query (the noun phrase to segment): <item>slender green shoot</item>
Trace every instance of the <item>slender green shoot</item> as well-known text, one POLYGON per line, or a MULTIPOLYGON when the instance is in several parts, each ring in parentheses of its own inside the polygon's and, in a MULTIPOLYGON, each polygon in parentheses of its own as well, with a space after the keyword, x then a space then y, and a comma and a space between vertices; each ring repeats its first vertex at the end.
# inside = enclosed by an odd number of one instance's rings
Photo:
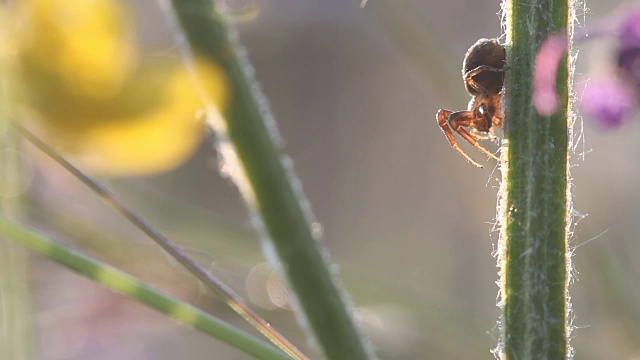
POLYGON ((162 292, 110 266, 71 249, 61 243, 32 231, 3 217, 0 217, 0 233, 27 248, 43 255, 106 286, 116 292, 135 300, 175 319, 184 325, 193 327, 259 359, 268 360, 291 360, 289 356, 271 345, 188 304, 162 292))
POLYGON ((148 223, 102 185, 68 161, 47 144, 25 128, 14 121, 13 126, 30 142, 63 167, 102 198, 106 202, 133 224, 146 234, 174 259, 224 301, 233 310, 253 326, 277 346, 295 359, 303 360, 307 357, 266 321, 255 312, 229 287, 191 259, 183 250, 174 244, 165 236, 148 223))
MULTIPOLYGON (((29 252, 5 237, 0 236, 0 352, 3 358, 14 360, 24 360, 33 359, 36 355, 36 337, 31 329, 33 318, 31 308, 31 298, 28 281, 29 275, 29 252)), ((22 213, 22 193, 26 190, 25 172, 19 138, 9 124, 15 113, 15 65, 9 49, 10 38, 4 23, 9 20, 10 8, 7 1, 0 0, 0 214, 13 219, 19 218, 22 213)))

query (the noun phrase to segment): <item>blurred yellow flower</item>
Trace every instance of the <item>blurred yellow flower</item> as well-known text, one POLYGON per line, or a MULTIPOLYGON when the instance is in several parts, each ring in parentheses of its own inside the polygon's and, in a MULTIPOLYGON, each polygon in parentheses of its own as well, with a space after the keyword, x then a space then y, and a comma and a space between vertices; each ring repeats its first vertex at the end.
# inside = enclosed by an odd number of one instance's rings
MULTIPOLYGON (((132 23, 125 8, 116 0, 23 0, 16 9, 11 34, 16 45, 17 61, 21 69, 28 106, 40 115, 42 128, 49 141, 69 155, 83 168, 114 175, 140 175, 169 170, 186 160, 195 150, 202 140, 204 129, 203 116, 196 116, 204 106, 189 73, 178 58, 146 58, 137 54, 132 23)), ((200 84, 218 108, 224 108, 228 94, 226 78, 222 70, 215 64, 196 58, 195 68, 200 84)))
POLYGON ((132 25, 125 10, 116 0, 85 0, 81 1, 63 0, 27 0, 19 3, 17 12, 21 17, 16 33, 20 40, 18 44, 21 58, 28 70, 37 72, 40 76, 45 75, 65 91, 81 96, 105 98, 115 93, 134 69, 136 57, 132 25))

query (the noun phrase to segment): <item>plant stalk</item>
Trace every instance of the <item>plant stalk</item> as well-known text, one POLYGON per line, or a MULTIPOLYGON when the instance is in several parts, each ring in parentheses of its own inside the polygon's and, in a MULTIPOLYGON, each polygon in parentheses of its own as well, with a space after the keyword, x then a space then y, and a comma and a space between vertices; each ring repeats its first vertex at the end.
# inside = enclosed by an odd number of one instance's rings
POLYGON ((571 201, 568 165, 570 134, 569 122, 570 114, 569 92, 571 81, 568 56, 564 58, 557 75, 557 88, 561 101, 561 108, 555 115, 544 117, 536 113, 532 105, 534 62, 536 54, 545 38, 555 32, 567 32, 567 39, 571 39, 572 25, 571 0, 507 0, 504 4, 504 14, 506 21, 507 71, 505 81, 504 105, 505 109, 505 137, 503 153, 506 162, 503 166, 498 215, 501 231, 497 255, 501 272, 500 305, 502 309, 501 326, 501 342, 494 354, 500 359, 518 360, 533 359, 567 359, 573 357, 568 340, 569 328, 568 316, 570 309, 568 292, 570 257, 567 247, 570 223, 571 201))
MULTIPOLYGON (((268 259, 286 280, 293 293, 298 315, 303 324, 308 326, 320 348, 328 359, 368 359, 374 356, 372 351, 366 346, 351 314, 352 309, 345 299, 328 263, 326 249, 321 248, 319 240, 312 230, 313 221, 307 201, 301 191, 299 181, 293 174, 289 159, 284 156, 272 116, 253 76, 253 69, 245 57, 243 50, 237 42, 237 36, 211 0, 172 0, 171 4, 188 44, 179 44, 219 64, 228 76, 231 88, 231 103, 222 110, 222 118, 213 124, 225 162, 233 163, 237 159, 232 178, 240 189, 250 209, 258 215, 254 222, 260 231, 264 226, 263 247, 268 259)), ((173 11, 168 11, 171 21, 174 17, 173 11)))
MULTIPOLYGON (((37 335, 34 331, 30 292, 28 284, 29 276, 29 259, 27 251, 3 236, 0 236, 0 352, 3 358, 15 360, 28 360, 36 357, 37 335)), ((14 219, 22 215, 22 193, 26 187, 23 176, 23 156, 20 150, 18 138, 9 124, 14 114, 14 101, 13 97, 15 80, 13 57, 11 56, 8 26, 9 18, 11 7, 4 1, 0 1, 0 190, 0 215, 14 219)))
POLYGON ((38 137, 16 122, 11 124, 32 144, 42 151, 88 187, 129 221, 141 230, 161 247, 168 254, 218 296, 234 311, 259 331, 274 344, 296 360, 307 360, 306 356, 244 302, 240 296, 224 283, 193 261, 181 248, 177 246, 116 197, 105 187, 68 161, 38 137))

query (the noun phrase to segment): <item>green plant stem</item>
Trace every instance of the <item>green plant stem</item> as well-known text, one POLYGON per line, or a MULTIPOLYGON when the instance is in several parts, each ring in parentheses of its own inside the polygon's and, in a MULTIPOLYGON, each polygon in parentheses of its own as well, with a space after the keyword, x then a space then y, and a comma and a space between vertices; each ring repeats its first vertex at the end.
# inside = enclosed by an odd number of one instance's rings
MULTIPOLYGON (((29 273, 29 259, 27 251, 7 238, 0 235, 0 348, 4 358, 15 360, 26 360, 34 358, 35 341, 32 326, 31 298, 28 285, 29 273)), ((0 194, 4 190, 8 191, 17 184, 12 184, 18 171, 19 167, 16 161, 19 154, 13 147, 0 146, 0 186, 5 187, 0 190, 0 194)), ((7 197, 0 196, 0 214, 7 217, 16 218, 20 211, 20 196, 15 194, 7 197)), ((8 130, 5 126, 0 136, 5 136, 8 130)), ((0 141, 1 145, 6 145, 6 141, 0 141)))
POLYGON ((71 249, 51 239, 27 229, 0 216, 0 233, 27 248, 40 253, 57 262, 90 278, 127 297, 134 299, 175 319, 184 325, 191 326, 205 333, 213 336, 259 359, 270 360, 290 360, 291 358, 283 352, 245 332, 230 325, 188 304, 161 292, 134 278, 114 268, 71 249))
MULTIPOLYGON (((1 358, 16 360, 28 360, 36 357, 36 335, 33 329, 31 305, 31 298, 28 285, 29 271, 29 261, 28 252, 23 248, 0 235, 0 350, 1 358)), ((22 200, 21 193, 24 189, 21 158, 17 136, 9 124, 14 114, 14 103, 11 95, 14 82, 13 59, 8 50, 8 27, 3 23, 0 27, 0 215, 12 218, 19 218, 22 211, 22 200)), ((0 22, 6 22, 10 18, 2 16, 10 14, 10 8, 8 4, 0 0, 0 22)))
POLYGON ((228 156, 237 156, 242 179, 238 179, 237 172, 233 177, 251 209, 257 212, 266 231, 263 235, 265 251, 271 263, 285 275, 288 284, 293 291, 304 323, 308 324, 327 359, 367 359, 373 356, 372 351, 365 345, 335 278, 329 269, 326 252, 312 232, 309 210, 295 177, 283 154, 277 138, 277 132, 264 98, 251 74, 252 69, 236 40, 236 32, 224 22, 224 14, 218 13, 212 0, 171 0, 173 7, 191 49, 195 52, 214 61, 223 68, 231 84, 231 103, 223 110, 224 124, 214 125, 220 143, 218 147, 231 146, 231 154, 223 152, 226 161, 230 160, 228 156))
POLYGON ((505 8, 505 17, 507 21, 507 63, 509 67, 505 81, 505 143, 503 152, 507 161, 503 169, 499 217, 502 226, 498 256, 501 269, 502 340, 497 350, 499 358, 512 360, 537 359, 564 359, 572 357, 568 341, 568 273, 570 257, 567 251, 567 242, 571 206, 569 188, 568 162, 569 136, 568 121, 569 111, 568 88, 570 81, 567 58, 562 62, 557 77, 558 90, 562 107, 555 116, 545 117, 538 115, 532 106, 534 60, 539 47, 547 36, 555 32, 564 31, 571 32, 570 1, 536 0, 507 0, 505 8))
POLYGON ((182 266, 222 299, 229 307, 241 316, 277 346, 291 356, 298 360, 306 360, 306 356, 292 344, 265 320, 254 311, 228 286, 191 259, 184 251, 132 210, 123 202, 112 194, 108 189, 68 161, 42 140, 18 123, 14 122, 12 124, 28 141, 46 154, 93 191, 129 221, 145 233, 182 266))

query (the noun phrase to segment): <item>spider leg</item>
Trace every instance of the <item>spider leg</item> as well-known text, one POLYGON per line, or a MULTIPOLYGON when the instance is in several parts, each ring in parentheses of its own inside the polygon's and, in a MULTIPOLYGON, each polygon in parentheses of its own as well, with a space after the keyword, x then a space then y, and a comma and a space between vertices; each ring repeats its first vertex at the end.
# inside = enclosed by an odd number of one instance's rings
POLYGON ((482 93, 486 93, 486 89, 478 84, 473 78, 475 76, 485 71, 500 72, 504 72, 508 70, 508 65, 501 68, 497 68, 486 65, 481 65, 465 73, 464 77, 465 83, 466 83, 475 90, 482 93))
MULTIPOLYGON (((452 125, 454 130, 466 140, 475 147, 482 152, 488 156, 496 160, 501 162, 502 160, 482 146, 474 136, 473 136, 466 130, 462 126, 464 125, 452 125)), ((451 119, 450 121, 451 125, 452 123, 457 120, 451 119)), ((455 112, 451 117, 455 116, 456 114, 455 112)))
POLYGON ((504 115, 502 111, 498 111, 493 115, 492 120, 492 122, 493 126, 498 127, 502 127, 504 116, 504 115))
POLYGON ((437 116, 438 123, 447 137, 452 146, 468 160, 477 166, 482 167, 471 159, 458 145, 451 130, 455 131, 468 142, 486 155, 498 161, 502 161, 502 160, 482 146, 477 139, 462 127, 469 127, 476 128, 477 116, 471 111, 461 111, 453 112, 442 109, 438 111, 437 116))
MULTIPOLYGON (((470 158, 459 146, 451 129, 449 121, 450 116, 453 114, 450 110, 441 109, 436 113, 436 118, 441 129, 445 135, 451 146, 465 158, 469 162, 475 166, 482 168, 483 166, 479 164, 470 158)), ((458 133, 460 132, 456 130, 458 133)))
POLYGON ((488 132, 480 131, 474 128, 472 128, 470 132, 471 136, 479 140, 491 140, 496 137, 495 136, 492 132, 492 128, 490 128, 488 132))

